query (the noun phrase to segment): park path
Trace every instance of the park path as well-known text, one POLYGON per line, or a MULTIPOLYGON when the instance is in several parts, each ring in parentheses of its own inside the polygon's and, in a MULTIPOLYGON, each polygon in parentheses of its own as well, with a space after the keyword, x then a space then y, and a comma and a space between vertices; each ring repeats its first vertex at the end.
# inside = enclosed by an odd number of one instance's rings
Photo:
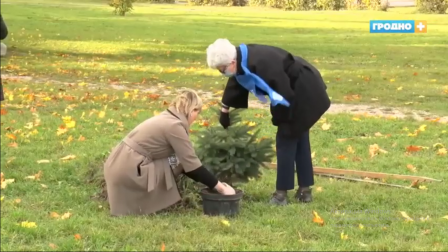
MULTIPOLYGON (((425 111, 417 110, 411 110, 403 108, 399 108, 361 104, 333 103, 327 113, 332 114, 347 113, 357 115, 366 115, 386 117, 393 117, 398 119, 411 118, 418 121, 423 121, 438 118, 438 122, 443 123, 448 123, 448 116, 439 116, 425 111)), ((21 82, 44 83, 52 83, 56 85, 73 85, 73 83, 54 80, 47 78, 37 78, 29 76, 18 76, 6 74, 2 74, 2 79, 6 81, 10 81, 11 83, 19 81, 21 82)), ((163 97, 167 97, 173 94, 173 89, 169 89, 165 84, 160 83, 149 88, 137 87, 137 88, 144 92, 160 94, 163 97)), ((196 90, 205 100, 209 100, 218 98, 218 96, 210 91, 196 90)), ((252 100, 248 102, 250 108, 258 108, 269 109, 269 104, 263 104, 257 100, 252 100)), ((132 90, 136 89, 124 85, 116 84, 112 84, 106 85, 109 87, 116 90, 132 90)), ((86 86, 91 89, 104 88, 105 84, 93 83, 87 83, 86 86)))

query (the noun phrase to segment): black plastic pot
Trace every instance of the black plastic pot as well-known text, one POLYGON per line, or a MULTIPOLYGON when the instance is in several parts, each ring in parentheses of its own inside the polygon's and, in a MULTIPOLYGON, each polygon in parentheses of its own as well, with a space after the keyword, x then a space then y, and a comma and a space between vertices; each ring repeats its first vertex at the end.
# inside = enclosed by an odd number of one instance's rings
POLYGON ((205 215, 214 216, 223 215, 221 216, 226 216, 230 217, 235 216, 239 213, 240 201, 244 194, 241 190, 235 189, 236 193, 235 195, 221 195, 216 191, 206 188, 205 188, 200 191, 201 198, 202 196, 203 211, 205 215))

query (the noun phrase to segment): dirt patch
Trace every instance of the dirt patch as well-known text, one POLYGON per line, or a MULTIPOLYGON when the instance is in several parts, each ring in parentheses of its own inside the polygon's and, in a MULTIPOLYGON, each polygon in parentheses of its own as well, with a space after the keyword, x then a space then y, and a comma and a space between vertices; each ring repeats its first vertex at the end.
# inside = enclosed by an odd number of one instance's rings
MULTIPOLYGON (((448 123, 448 116, 439 116, 425 111, 415 110, 409 110, 404 108, 400 108, 377 106, 358 104, 351 104, 333 103, 327 113, 333 114, 346 113, 357 115, 367 115, 383 117, 392 117, 400 119, 411 118, 418 121, 422 121, 436 119, 441 123, 448 123)), ((72 85, 73 83, 58 81, 45 78, 36 78, 29 76, 2 75, 2 79, 6 80, 26 82, 42 83, 46 83, 50 82, 57 85, 72 85)), ((161 94, 163 96, 169 96, 184 88, 174 89, 168 89, 166 84, 162 83, 158 83, 150 87, 136 87, 144 92, 161 94)), ((215 99, 219 98, 219 95, 216 95, 209 91, 196 90, 201 97, 206 100, 215 99)), ((248 102, 250 108, 254 108, 269 109, 269 103, 264 104, 256 100, 252 100, 248 102)), ((110 84, 106 86, 116 90, 131 90, 137 88, 131 88, 127 86, 118 84, 110 84)), ((92 89, 104 88, 105 84, 91 83, 86 83, 87 88, 92 89)))

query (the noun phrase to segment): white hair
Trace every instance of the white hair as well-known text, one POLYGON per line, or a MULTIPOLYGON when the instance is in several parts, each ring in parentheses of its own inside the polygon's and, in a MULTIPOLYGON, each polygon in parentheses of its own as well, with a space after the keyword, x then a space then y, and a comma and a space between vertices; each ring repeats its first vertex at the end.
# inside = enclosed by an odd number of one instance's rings
POLYGON ((217 39, 214 43, 209 45, 207 49, 207 63, 210 68, 216 68, 220 66, 225 66, 229 64, 235 59, 236 59, 237 52, 236 54, 236 48, 233 44, 232 45, 228 39, 217 39))

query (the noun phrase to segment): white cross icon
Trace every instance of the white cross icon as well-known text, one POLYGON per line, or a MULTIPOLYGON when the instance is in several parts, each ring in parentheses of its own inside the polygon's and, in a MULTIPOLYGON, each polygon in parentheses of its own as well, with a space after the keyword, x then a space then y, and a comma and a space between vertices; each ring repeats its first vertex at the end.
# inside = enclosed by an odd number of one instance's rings
POLYGON ((420 22, 417 26, 417 28, 421 31, 425 28, 425 24, 424 26, 422 22, 420 22))

